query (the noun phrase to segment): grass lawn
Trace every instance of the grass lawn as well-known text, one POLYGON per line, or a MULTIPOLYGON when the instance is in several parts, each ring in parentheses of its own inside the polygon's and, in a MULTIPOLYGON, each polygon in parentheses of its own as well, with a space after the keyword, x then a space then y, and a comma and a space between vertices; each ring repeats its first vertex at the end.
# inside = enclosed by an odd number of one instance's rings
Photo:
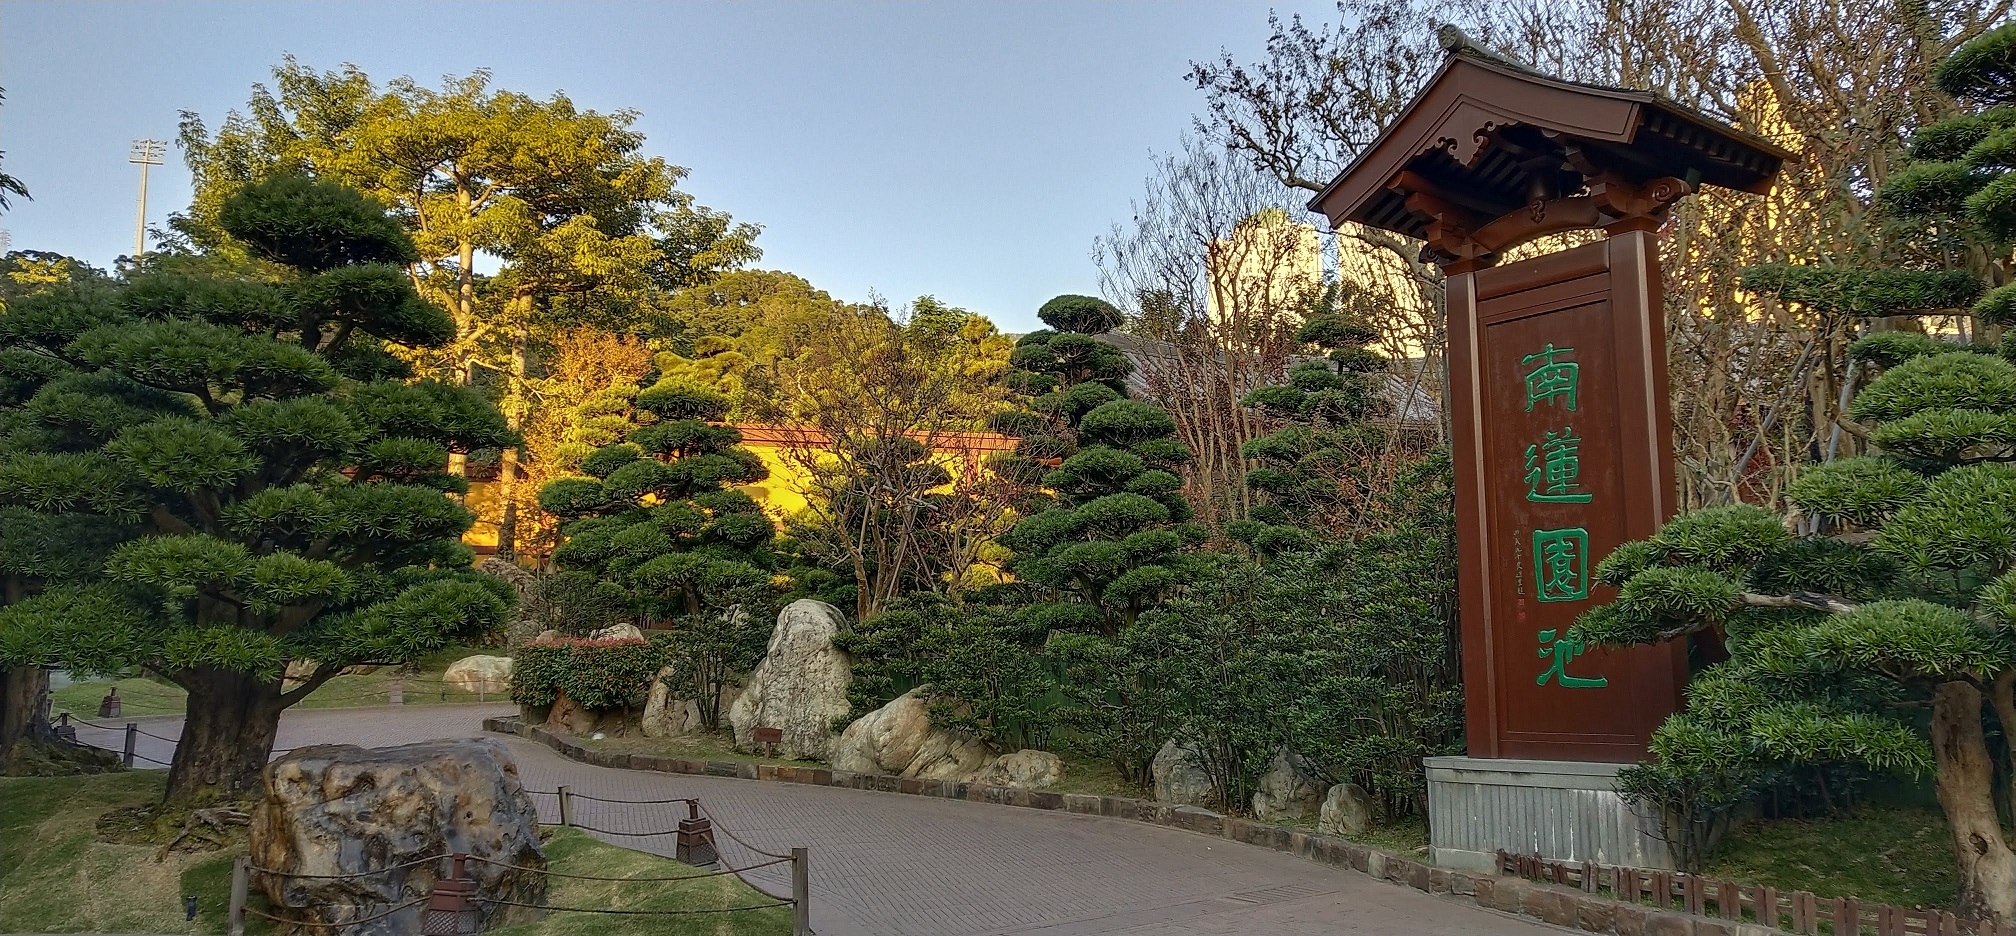
MULTIPOLYGON (((369 674, 336 676, 294 707, 301 708, 337 708, 388 704, 391 685, 396 678, 402 683, 405 704, 430 704, 509 701, 506 693, 490 693, 482 696, 449 688, 440 678, 448 666, 461 658, 479 654, 503 655, 502 650, 457 646, 443 649, 416 661, 419 672, 399 675, 399 667, 379 667, 369 674)), ((95 720, 101 698, 115 685, 122 700, 122 718, 183 713, 187 694, 175 685, 143 676, 112 680, 98 680, 76 683, 51 691, 54 712, 67 712, 95 720)))
POLYGON ((1814 820, 1758 820, 1736 829, 1707 864, 1707 876, 1776 887, 1782 891, 1805 890, 1825 898, 1855 897, 1864 901, 1912 907, 1951 908, 1958 892, 1953 845, 1946 821, 1939 809, 1920 806, 1869 807, 1842 818, 1814 820))
MULTIPOLYGON (((0 932, 212 934, 225 931, 231 868, 236 851, 172 855, 157 863, 154 846, 114 844, 97 840, 96 819, 107 810, 144 804, 158 796, 164 780, 163 771, 133 771, 82 777, 0 778, 0 932), (182 896, 198 897, 197 920, 184 921, 182 896)), ((653 917, 612 914, 551 912, 542 921, 491 931, 512 936, 589 936, 618 933, 675 936, 753 936, 789 933, 792 918, 788 906, 734 913, 653 917)), ((735 877, 725 875, 686 882, 640 884, 549 878, 549 901, 553 906, 632 910, 748 906, 773 902, 735 877)), ((664 858, 609 845, 573 829, 549 829, 545 847, 551 871, 612 877, 673 877, 696 873, 691 867, 664 858)), ((274 933, 265 921, 253 916, 247 920, 249 933, 274 933)))

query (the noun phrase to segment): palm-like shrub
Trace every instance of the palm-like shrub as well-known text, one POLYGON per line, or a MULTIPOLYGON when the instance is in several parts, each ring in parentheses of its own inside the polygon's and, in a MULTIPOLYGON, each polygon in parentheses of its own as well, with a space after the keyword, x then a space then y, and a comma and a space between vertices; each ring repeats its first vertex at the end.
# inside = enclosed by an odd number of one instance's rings
POLYGON ((0 497, 13 603, 0 612, 0 665, 47 664, 84 672, 146 669, 188 690, 188 715, 167 781, 170 802, 237 796, 256 788, 282 713, 350 664, 402 662, 498 626, 511 601, 508 587, 473 572, 460 537, 474 518, 445 493, 460 486, 443 472, 450 452, 504 444, 513 439, 495 408, 462 388, 409 381, 389 346, 425 347, 453 336, 448 316, 418 299, 400 267, 414 248, 384 210, 348 188, 286 176, 249 188, 226 205, 221 223, 255 260, 251 273, 234 275, 232 262, 213 257, 114 287, 59 285, 12 301, 0 318, 0 497), (44 545, 76 544, 64 567, 27 555, 44 545))

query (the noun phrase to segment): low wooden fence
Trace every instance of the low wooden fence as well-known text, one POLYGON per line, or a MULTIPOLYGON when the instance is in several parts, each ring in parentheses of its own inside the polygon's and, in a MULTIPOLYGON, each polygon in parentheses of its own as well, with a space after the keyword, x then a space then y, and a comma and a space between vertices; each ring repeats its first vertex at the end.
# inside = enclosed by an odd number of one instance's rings
POLYGON ((1855 898, 1823 898, 1806 891, 1781 892, 1778 888, 1713 879, 1691 873, 1550 860, 1502 851, 1497 852, 1498 873, 1605 894, 1615 899, 1719 919, 1750 922, 1797 934, 1908 936, 2016 936, 2016 927, 1959 918, 1947 911, 1863 903, 1855 898))

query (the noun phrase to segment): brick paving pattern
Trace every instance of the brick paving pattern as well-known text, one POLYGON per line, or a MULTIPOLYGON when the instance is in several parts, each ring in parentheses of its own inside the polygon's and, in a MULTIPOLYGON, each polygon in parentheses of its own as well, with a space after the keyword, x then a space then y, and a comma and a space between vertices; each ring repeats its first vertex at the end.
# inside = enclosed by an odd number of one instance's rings
MULTIPOLYGON (((978 933, 1029 936, 1208 936, 1212 934, 1534 936, 1565 931, 1255 847, 1142 823, 1073 814, 837 788, 610 769, 576 763, 534 743, 506 737, 528 790, 550 790, 567 784, 574 793, 617 799, 698 797, 721 826, 766 851, 810 848, 814 928, 823 936, 965 936, 978 933)), ((480 719, 512 710, 493 705, 300 710, 284 716, 278 747, 337 742, 381 746, 442 738, 481 736, 480 719)), ((575 822, 620 831, 666 831, 685 812, 682 805, 626 807, 576 799, 575 822)), ((604 836, 614 843, 671 854, 672 836, 604 836)), ((748 874, 760 888, 788 892, 788 865, 748 874)), ((133 719, 145 730, 173 739, 180 729, 178 717, 133 719)), ((84 727, 79 739, 118 751, 122 732, 84 727)), ((737 866, 760 860, 725 836, 718 836, 724 859, 737 866)), ((136 752, 166 762, 173 746, 143 735, 136 752)), ((543 818, 557 820, 556 797, 537 796, 543 818)))

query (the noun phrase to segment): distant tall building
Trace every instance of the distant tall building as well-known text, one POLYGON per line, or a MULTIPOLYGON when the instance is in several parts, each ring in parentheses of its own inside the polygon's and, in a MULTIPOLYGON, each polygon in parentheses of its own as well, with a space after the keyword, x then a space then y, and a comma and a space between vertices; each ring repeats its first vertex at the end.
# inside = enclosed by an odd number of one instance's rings
POLYGON ((1321 238, 1314 225, 1294 221, 1281 209, 1269 208, 1255 214, 1237 228, 1231 236, 1213 241, 1206 259, 1206 313, 1215 321, 1224 321, 1228 315, 1258 315, 1264 310, 1295 306, 1305 291, 1322 286, 1323 266, 1321 238))

